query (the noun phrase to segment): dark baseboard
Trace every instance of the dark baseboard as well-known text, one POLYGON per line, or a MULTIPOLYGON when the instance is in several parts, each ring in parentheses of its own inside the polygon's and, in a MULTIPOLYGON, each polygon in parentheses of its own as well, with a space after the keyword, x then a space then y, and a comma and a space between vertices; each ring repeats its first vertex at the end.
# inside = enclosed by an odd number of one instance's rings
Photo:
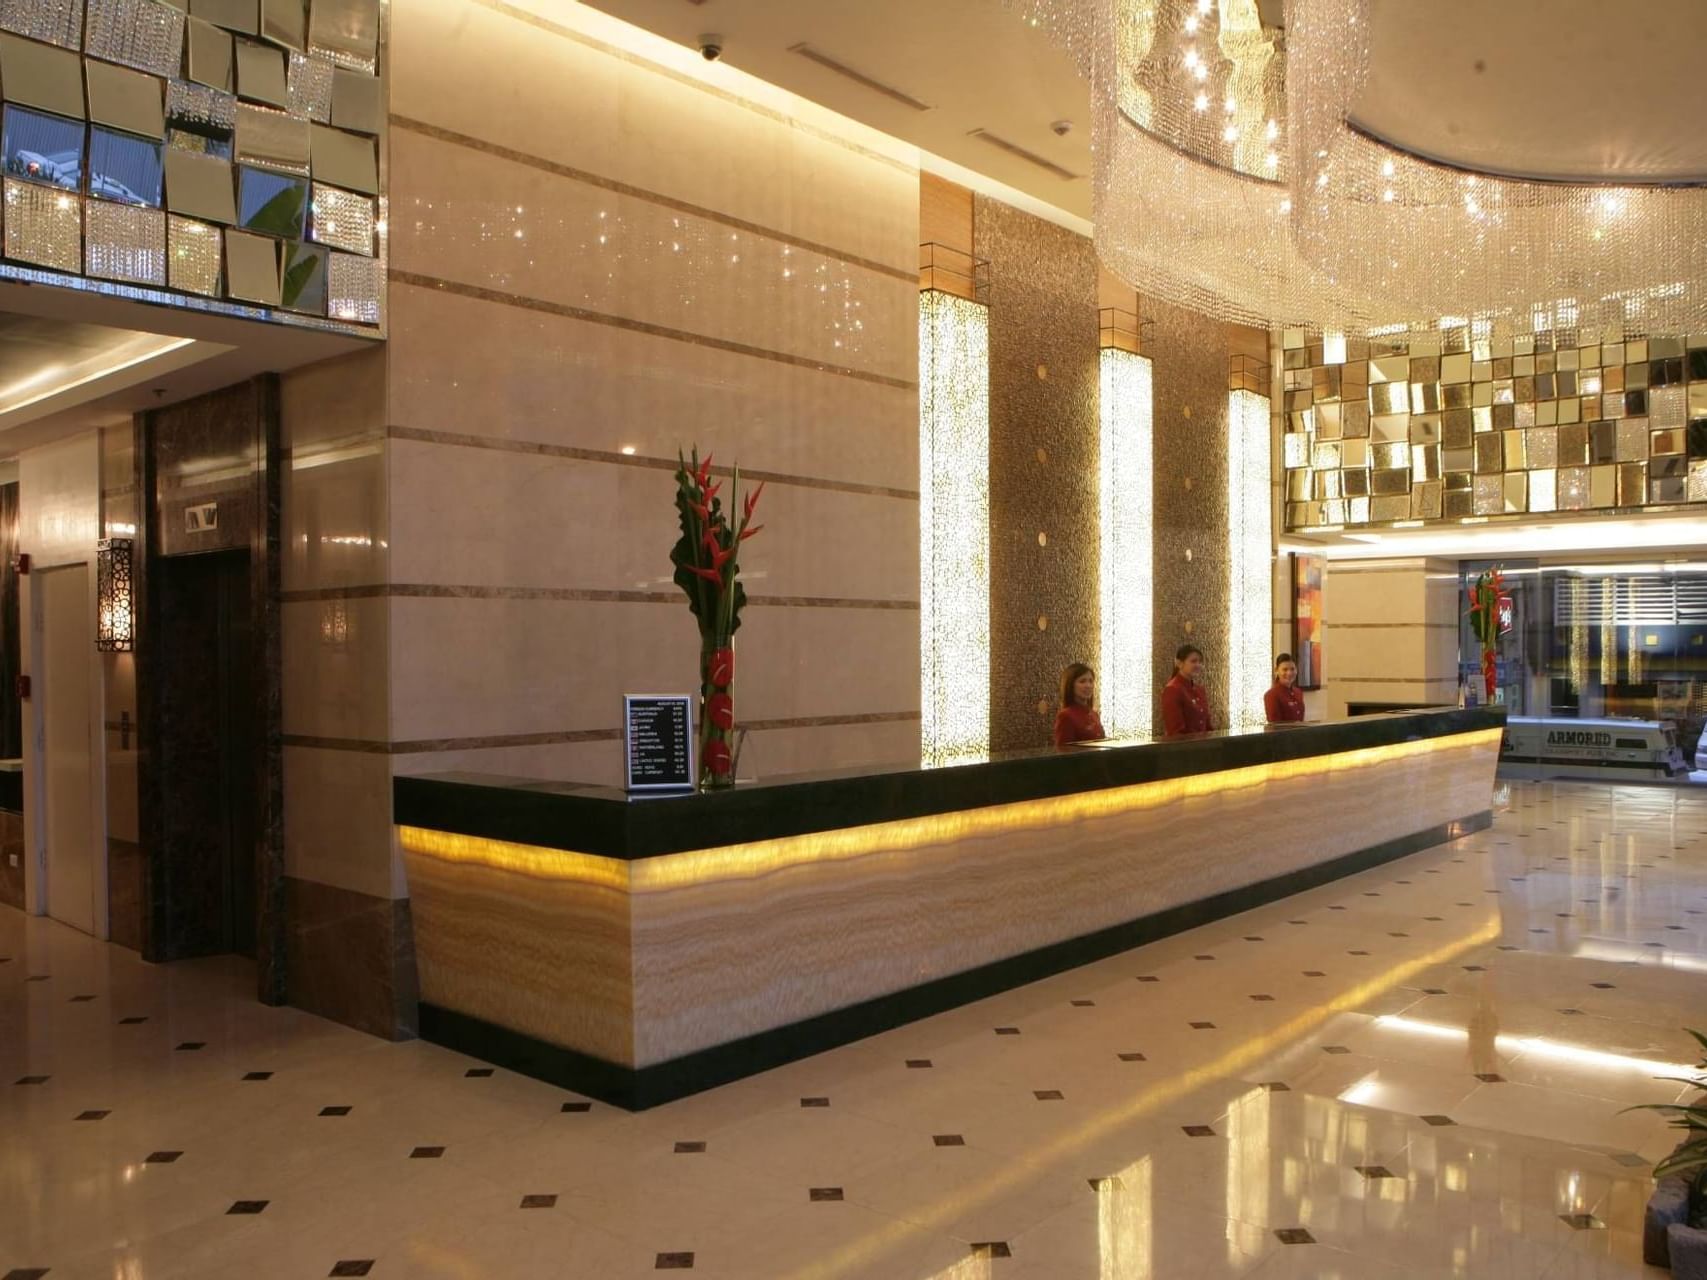
POLYGON ((1492 811, 1484 811, 1302 869, 1147 916, 645 1068, 634 1069, 564 1048, 480 1019, 423 1002, 419 1010, 419 1033, 424 1039, 634 1112, 643 1110, 804 1058, 1277 900, 1490 826, 1492 811))

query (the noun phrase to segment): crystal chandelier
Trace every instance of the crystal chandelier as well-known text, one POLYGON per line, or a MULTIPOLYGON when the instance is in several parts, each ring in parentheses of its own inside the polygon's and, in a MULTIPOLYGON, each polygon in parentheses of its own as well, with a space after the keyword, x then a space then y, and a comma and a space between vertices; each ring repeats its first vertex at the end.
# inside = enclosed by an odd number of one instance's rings
POLYGON ((1572 327, 1682 333, 1707 329, 1707 187, 1687 185, 1623 185, 1519 179, 1453 168, 1400 150, 1357 129, 1347 118, 1368 76, 1373 0, 1288 0, 1286 31, 1261 25, 1256 0, 1003 0, 1071 52, 1091 87, 1095 234, 1099 256, 1136 289, 1226 320, 1357 334, 1425 327, 1444 317, 1470 317, 1493 336, 1553 329, 1568 314, 1572 327))

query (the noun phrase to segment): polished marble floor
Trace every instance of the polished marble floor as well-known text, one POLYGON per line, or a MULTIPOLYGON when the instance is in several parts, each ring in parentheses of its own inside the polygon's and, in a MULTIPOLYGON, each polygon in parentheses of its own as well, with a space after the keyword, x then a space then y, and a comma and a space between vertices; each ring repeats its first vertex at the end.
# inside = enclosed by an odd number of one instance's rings
POLYGON ((1663 788, 1520 783, 1504 788, 1492 829, 1294 898, 671 1106, 633 1116, 423 1043, 387 1044, 302 1013, 256 1005, 247 967, 229 959, 146 967, 132 953, 0 908, 0 1279, 340 1276, 624 1280, 678 1270, 723 1280, 1162 1280, 1167 1277, 1317 1280, 1449 1275, 1524 1280, 1646 1276, 1638 1243, 1648 1164, 1670 1146, 1663 1121, 1625 1106, 1679 1096, 1654 1076, 1680 1074, 1698 1057, 1682 1026, 1707 1024, 1707 795, 1663 788))

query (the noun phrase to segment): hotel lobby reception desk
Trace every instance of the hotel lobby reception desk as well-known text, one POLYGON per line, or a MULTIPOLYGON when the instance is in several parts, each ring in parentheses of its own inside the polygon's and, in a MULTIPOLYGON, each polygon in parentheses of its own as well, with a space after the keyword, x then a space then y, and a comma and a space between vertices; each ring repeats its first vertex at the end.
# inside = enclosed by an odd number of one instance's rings
POLYGON ((981 763, 789 777, 704 795, 644 796, 571 784, 462 774, 396 778, 394 804, 412 902, 424 1037, 634 1110, 658 1104, 1214 920, 1487 825, 1504 713, 1450 708, 1258 731, 1020 755, 981 763))

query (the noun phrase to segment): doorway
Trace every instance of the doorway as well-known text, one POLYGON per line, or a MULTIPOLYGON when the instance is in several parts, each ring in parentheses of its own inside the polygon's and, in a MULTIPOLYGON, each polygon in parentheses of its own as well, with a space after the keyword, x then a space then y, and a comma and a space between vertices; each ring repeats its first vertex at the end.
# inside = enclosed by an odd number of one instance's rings
POLYGON ((88 564, 77 564, 40 571, 32 578, 33 662, 36 678, 38 752, 43 764, 43 824, 46 914, 91 936, 105 934, 104 856, 97 862, 97 815, 105 810, 97 801, 96 746, 91 732, 98 700, 93 680, 94 623, 88 564))
POLYGON ((159 557, 154 563, 160 609, 153 617, 156 677, 160 683, 160 792, 162 831, 175 865, 195 873, 180 880, 167 909, 177 917, 172 935, 180 940, 180 954, 236 953, 253 957, 256 951, 257 816, 260 811, 256 655, 249 550, 238 549, 159 557))

